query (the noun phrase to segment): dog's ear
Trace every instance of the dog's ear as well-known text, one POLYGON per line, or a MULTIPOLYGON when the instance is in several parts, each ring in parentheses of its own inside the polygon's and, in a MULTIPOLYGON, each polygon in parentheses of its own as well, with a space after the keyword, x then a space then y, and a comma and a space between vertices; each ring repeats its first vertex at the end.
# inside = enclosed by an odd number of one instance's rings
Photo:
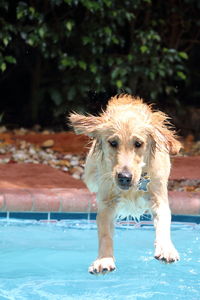
POLYGON ((170 130, 167 128, 157 127, 159 128, 154 127, 154 130, 152 134, 153 140, 155 141, 155 145, 159 150, 163 150, 168 152, 173 155, 178 154, 182 146, 180 142, 177 139, 174 132, 170 130))
POLYGON ((91 137, 95 137, 97 133, 97 129, 100 124, 101 124, 100 117, 98 117, 90 115, 86 116, 75 113, 71 113, 69 117, 69 122, 70 120, 71 125, 74 129, 76 134, 83 134, 87 135, 91 137))
POLYGON ((156 112, 152 114, 154 115, 154 117, 152 126, 153 124, 151 135, 154 141, 154 147, 162 151, 166 151, 169 153, 174 155, 179 153, 180 149, 182 148, 182 144, 181 143, 178 139, 175 131, 170 129, 171 125, 171 124, 168 120, 168 116, 160 112, 156 112))

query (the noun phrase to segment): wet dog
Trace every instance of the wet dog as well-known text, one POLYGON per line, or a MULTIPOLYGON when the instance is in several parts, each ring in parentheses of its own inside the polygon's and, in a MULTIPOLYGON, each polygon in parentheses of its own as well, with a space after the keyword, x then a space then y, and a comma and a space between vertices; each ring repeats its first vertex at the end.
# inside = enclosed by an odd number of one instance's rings
POLYGON ((179 255, 172 242, 170 236, 170 232, 171 214, 168 202, 168 195, 167 186, 170 169, 170 154, 177 154, 181 148, 181 144, 177 139, 175 132, 171 129, 171 125, 168 120, 168 116, 159 111, 153 111, 152 106, 144 103, 142 99, 133 97, 126 94, 120 94, 110 99, 106 109, 98 116, 89 115, 85 116, 74 113, 70 115, 70 121, 77 134, 83 134, 87 135, 93 139, 92 145, 86 160, 85 173, 84 180, 91 192, 97 193, 98 210, 97 219, 99 243, 99 250, 98 257, 89 268, 89 272, 93 274, 103 274, 115 270, 115 265, 113 253, 113 241, 114 219, 118 216, 125 217, 131 215, 138 218, 149 210, 153 216, 156 235, 155 244, 155 258, 170 263, 179 260, 179 255))

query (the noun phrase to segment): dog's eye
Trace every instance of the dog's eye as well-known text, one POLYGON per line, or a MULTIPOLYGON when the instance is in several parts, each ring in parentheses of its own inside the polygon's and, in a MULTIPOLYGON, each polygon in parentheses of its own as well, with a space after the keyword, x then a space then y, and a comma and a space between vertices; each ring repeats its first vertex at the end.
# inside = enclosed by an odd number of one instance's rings
POLYGON ((114 148, 117 148, 118 144, 118 142, 114 140, 113 141, 109 141, 110 146, 114 148))
POLYGON ((142 146, 142 142, 138 141, 134 141, 136 142, 134 144, 136 148, 140 148, 142 146))

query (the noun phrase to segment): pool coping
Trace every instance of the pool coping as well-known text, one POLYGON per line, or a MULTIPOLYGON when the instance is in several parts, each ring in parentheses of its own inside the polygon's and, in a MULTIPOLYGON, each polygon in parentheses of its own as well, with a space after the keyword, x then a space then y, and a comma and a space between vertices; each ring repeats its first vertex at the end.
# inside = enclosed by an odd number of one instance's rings
MULTIPOLYGON (((28 188, 24 189, 14 188, 0 188, 0 213, 18 213, 26 212, 33 213, 58 213, 81 213, 85 214, 96 213, 97 209, 96 199, 96 195, 85 188, 50 188, 52 189, 44 188, 28 188)), ((173 215, 183 215, 200 216, 200 192, 187 192, 169 191, 169 201, 171 210, 173 215)))

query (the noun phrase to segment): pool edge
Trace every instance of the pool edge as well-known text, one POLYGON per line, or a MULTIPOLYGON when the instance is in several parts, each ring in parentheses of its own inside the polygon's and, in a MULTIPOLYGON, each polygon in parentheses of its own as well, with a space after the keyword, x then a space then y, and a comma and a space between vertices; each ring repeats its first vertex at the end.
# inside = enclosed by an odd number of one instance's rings
MULTIPOLYGON (((95 213, 97 209, 96 201, 96 197, 94 193, 91 193, 85 188, 78 189, 74 188, 57 188, 49 189, 45 188, 41 189, 29 188, 25 189, 9 188, 0 188, 0 213, 26 213, 55 213, 73 213, 86 214, 95 213)), ((185 192, 169 191, 169 201, 171 210, 173 215, 183 215, 200 216, 200 192, 185 192)))

